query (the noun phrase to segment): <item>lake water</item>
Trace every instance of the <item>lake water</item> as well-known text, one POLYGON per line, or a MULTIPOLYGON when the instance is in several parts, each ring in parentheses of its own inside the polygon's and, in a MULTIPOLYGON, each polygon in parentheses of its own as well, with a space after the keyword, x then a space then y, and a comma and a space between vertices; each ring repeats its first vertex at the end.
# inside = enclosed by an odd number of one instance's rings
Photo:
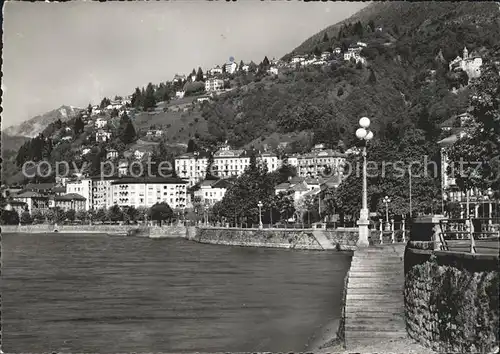
POLYGON ((327 323, 340 317, 343 279, 350 265, 351 255, 344 253, 234 247, 200 244, 182 239, 153 239, 98 235, 52 234, 7 234, 2 236, 2 351, 7 352, 97 352, 102 353, 133 352, 302 351, 314 333, 327 323))

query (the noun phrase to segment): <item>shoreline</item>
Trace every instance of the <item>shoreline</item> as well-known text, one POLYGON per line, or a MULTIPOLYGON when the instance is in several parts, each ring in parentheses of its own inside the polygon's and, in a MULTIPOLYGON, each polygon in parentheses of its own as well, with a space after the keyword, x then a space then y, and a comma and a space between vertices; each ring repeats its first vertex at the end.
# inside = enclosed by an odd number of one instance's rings
POLYGON ((312 335, 305 347, 305 351, 310 352, 320 352, 324 351, 331 352, 341 352, 345 350, 341 341, 338 336, 339 327, 341 322, 341 318, 329 320, 326 324, 319 328, 319 330, 312 335))

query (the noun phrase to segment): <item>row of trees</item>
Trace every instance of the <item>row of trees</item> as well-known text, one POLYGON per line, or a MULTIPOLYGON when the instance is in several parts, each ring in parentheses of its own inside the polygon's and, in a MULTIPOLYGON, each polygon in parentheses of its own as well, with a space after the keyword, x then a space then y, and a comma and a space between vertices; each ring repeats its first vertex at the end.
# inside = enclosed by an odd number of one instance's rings
POLYGON ((100 209, 87 211, 83 210, 76 211, 71 209, 66 211, 57 208, 46 210, 34 209, 31 214, 27 211, 22 212, 20 216, 14 211, 10 211, 2 210, 1 217, 2 224, 20 224, 42 223, 46 222, 51 223, 59 223, 79 221, 84 223, 95 222, 141 222, 147 220, 151 220, 160 222, 167 221, 171 221, 174 217, 174 212, 168 204, 164 203, 157 203, 150 208, 142 207, 136 208, 132 206, 122 207, 115 205, 107 209, 102 208, 100 209))

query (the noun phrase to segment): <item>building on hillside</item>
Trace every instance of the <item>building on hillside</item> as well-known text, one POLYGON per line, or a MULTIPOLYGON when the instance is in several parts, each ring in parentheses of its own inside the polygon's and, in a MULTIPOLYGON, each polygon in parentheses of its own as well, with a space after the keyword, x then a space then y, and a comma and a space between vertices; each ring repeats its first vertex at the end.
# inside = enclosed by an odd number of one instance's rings
POLYGON ((207 92, 223 90, 224 86, 224 81, 221 79, 213 78, 209 78, 211 79, 207 79, 205 83, 205 89, 207 92))
POLYGON ((462 70, 466 72, 469 78, 478 78, 481 74, 481 67, 483 63, 482 59, 479 55, 472 53, 470 56, 468 50, 465 46, 463 52, 463 57, 458 56, 453 60, 449 64, 449 70, 451 71, 458 70, 462 70))
POLYGON ((201 96, 197 98, 196 101, 197 102, 199 103, 208 102, 212 99, 211 98, 210 96, 201 96))
POLYGON ((188 202, 186 182, 178 178, 164 178, 160 177, 136 178, 125 177, 111 182, 112 198, 112 205, 125 206, 144 207, 149 208, 157 203, 165 202, 173 209, 181 209, 186 208, 188 202))
POLYGON ((223 198, 227 190, 232 186, 233 182, 228 179, 221 179, 217 180, 205 180, 200 183, 200 188, 196 191, 194 193, 195 198, 198 198, 202 204, 208 206, 212 206, 216 203, 222 201, 223 198))
POLYGON ((209 73, 213 76, 218 74, 222 74, 223 73, 223 69, 218 65, 215 66, 215 67, 209 70, 209 73))
POLYGON ((279 71, 277 67, 275 66, 271 66, 268 70, 267 72, 272 75, 278 75, 279 71))
POLYGON ((109 132, 105 131, 101 129, 97 131, 95 137, 96 142, 106 142, 110 139, 111 135, 111 132, 109 132))
POLYGON ((110 160, 117 158, 118 156, 118 151, 115 149, 110 149, 106 151, 106 159, 112 159, 110 160))
POLYGON ((88 210, 86 208, 87 202, 86 198, 81 195, 75 193, 66 194, 61 196, 55 196, 50 198, 53 199, 55 208, 59 208, 66 212, 69 210, 79 211, 88 210))
POLYGON ((159 137, 163 136, 163 131, 159 129, 151 129, 147 131, 146 136, 151 137, 159 137))
POLYGON ((65 136, 61 138, 61 141, 63 141, 67 142, 72 140, 72 137, 70 136, 65 136))
POLYGON ((366 64, 366 60, 365 58, 361 56, 361 50, 364 48, 361 46, 357 46, 355 47, 349 47, 347 52, 344 53, 344 60, 349 62, 352 58, 353 59, 357 62, 355 63, 361 62, 362 65, 366 64))
POLYGON ((181 90, 183 91, 176 91, 176 95, 175 93, 177 99, 180 99, 184 97, 185 95, 185 91, 181 90))
POLYGON ((136 149, 133 153, 134 158, 137 160, 141 160, 144 158, 145 158, 151 154, 150 148, 145 147, 141 147, 141 148, 136 149))
POLYGON ((338 55, 339 55, 343 52, 342 51, 340 47, 337 47, 333 49, 333 54, 338 55))
POLYGON ((306 57, 302 55, 297 55, 292 57, 290 63, 293 64, 298 64, 304 62, 306 59, 306 57))
POLYGON ((101 129, 107 126, 107 121, 102 118, 97 118, 95 122, 95 128, 97 129, 101 129))
POLYGON ((260 161, 266 164, 268 171, 271 172, 275 171, 281 167, 282 162, 275 153, 265 152, 260 154, 257 157, 257 161, 260 161))
POLYGON ((181 83, 186 81, 186 77, 185 75, 181 75, 175 74, 173 80, 174 83, 182 82, 181 83))
POLYGON ((229 74, 231 74, 235 73, 238 67, 238 65, 233 61, 232 61, 225 64, 225 72, 229 74))
POLYGON ((20 218, 23 212, 28 210, 28 205, 26 202, 15 200, 11 200, 5 205, 4 210, 8 210, 15 211, 18 215, 20 218))
POLYGON ((331 56, 331 53, 326 51, 322 53, 321 54, 320 58, 323 60, 329 60, 331 56))
POLYGON ((92 184, 92 209, 96 210, 102 208, 106 209, 112 206, 111 192, 111 183, 119 178, 115 176, 109 177, 100 176, 96 176, 91 178, 92 184))
POLYGON ((188 181, 188 185, 192 186, 205 178, 207 170, 208 160, 208 154, 201 152, 195 152, 193 153, 186 153, 175 158, 175 164, 176 172, 177 176, 183 179, 188 181))
POLYGON ((49 207, 48 201, 49 197, 38 192, 31 191, 27 191, 21 192, 11 197, 13 201, 26 203, 27 209, 31 215, 35 209, 40 210, 43 214, 49 207))
POLYGON ((197 75, 195 74, 191 74, 189 77, 190 81, 192 82, 196 82, 196 79, 197 75))
MULTIPOLYGON (((310 153, 308 153, 297 155, 297 175, 303 177, 313 177, 326 176, 337 173, 345 163, 345 154, 329 149, 324 148, 323 144, 319 144, 314 147, 310 153)), ((289 162, 290 164, 290 157, 289 162)))
POLYGON ((250 67, 248 64, 244 64, 241 68, 242 71, 248 72, 250 67))
POLYGON ((125 176, 129 174, 129 164, 127 160, 121 160, 118 165, 118 173, 120 177, 125 176))
POLYGON ((359 47, 366 48, 367 46, 367 44, 363 42, 359 42, 359 41, 355 44, 359 47))
POLYGON ((83 148, 82 151, 82 156, 86 155, 91 152, 91 148, 83 148))
POLYGON ((244 150, 233 150, 226 148, 224 148, 217 151, 214 155, 214 171, 215 175, 222 178, 227 177, 239 176, 243 174, 245 170, 250 164, 250 158, 244 150))
POLYGON ((84 210, 90 210, 93 206, 93 200, 92 180, 89 178, 82 178, 71 181, 67 181, 66 188, 67 194, 72 195, 79 195, 84 197, 85 201, 84 206, 84 210))

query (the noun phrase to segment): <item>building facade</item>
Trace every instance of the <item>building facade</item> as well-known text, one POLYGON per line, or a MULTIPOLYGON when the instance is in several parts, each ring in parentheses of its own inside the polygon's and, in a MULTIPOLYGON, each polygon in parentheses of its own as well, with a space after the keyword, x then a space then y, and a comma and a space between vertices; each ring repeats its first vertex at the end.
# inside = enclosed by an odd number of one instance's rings
POLYGON ((68 181, 66 184, 66 190, 68 194, 76 194, 81 196, 85 198, 84 210, 90 210, 93 206, 93 195, 92 180, 89 178, 76 179, 78 180, 68 181))
POLYGON ((218 91, 223 89, 224 87, 224 81, 221 79, 214 78, 210 78, 205 81, 205 89, 207 92, 218 91))

